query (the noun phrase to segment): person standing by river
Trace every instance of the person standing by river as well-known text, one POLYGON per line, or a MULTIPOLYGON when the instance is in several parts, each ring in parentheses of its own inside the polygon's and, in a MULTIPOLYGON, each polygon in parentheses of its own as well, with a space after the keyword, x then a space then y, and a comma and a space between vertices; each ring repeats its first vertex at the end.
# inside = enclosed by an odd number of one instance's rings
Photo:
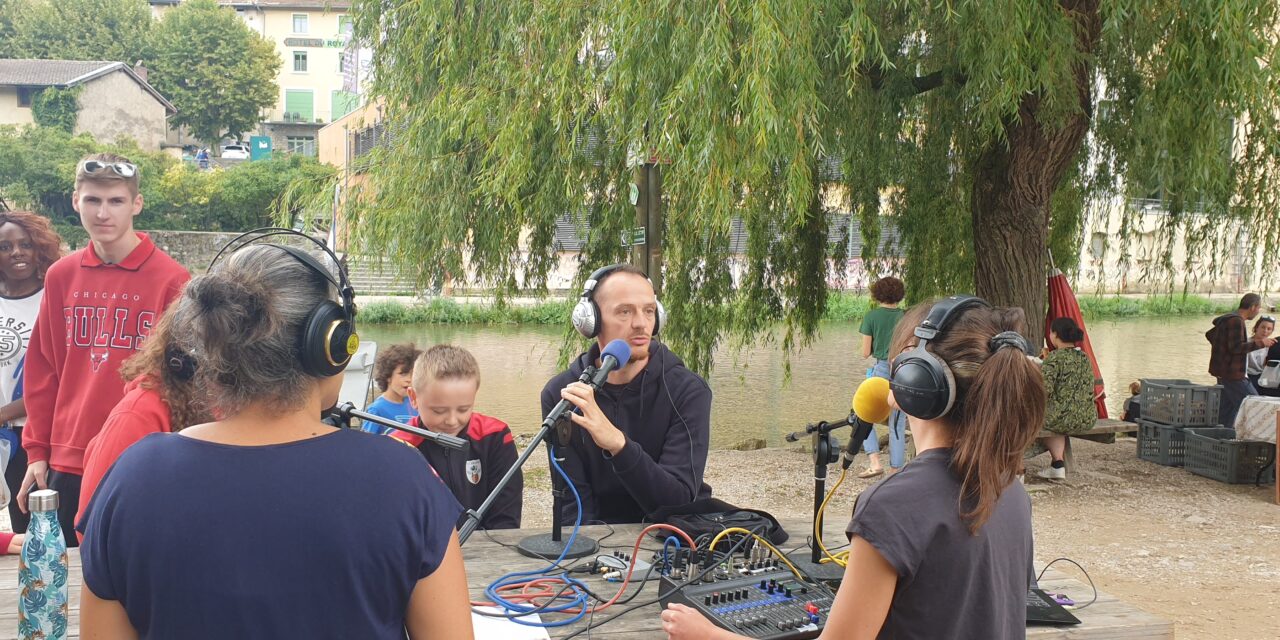
POLYGON ((1217 383, 1223 387, 1219 416, 1222 426, 1234 427, 1235 418, 1245 397, 1258 394, 1246 376, 1248 353, 1254 350, 1273 346, 1277 342, 1274 338, 1257 336, 1250 338, 1247 333, 1246 322, 1258 316, 1261 310, 1261 298, 1257 293, 1247 293, 1241 300, 1237 310, 1214 319, 1212 328, 1204 334, 1212 345, 1209 373, 1217 378, 1217 383))
MULTIPOLYGON (((874 364, 867 372, 867 378, 877 377, 886 379, 890 378, 889 347, 895 328, 905 313, 899 306, 905 295, 904 283, 896 277, 889 276, 878 279, 870 288, 871 295, 877 306, 864 317, 859 330, 862 335, 861 354, 863 359, 874 358, 874 364)), ((891 474, 901 468, 905 462, 905 442, 906 418, 901 412, 895 410, 889 416, 889 441, 891 474)), ((882 474, 883 468, 880 459, 879 434, 873 429, 862 445, 869 458, 869 468, 858 475, 868 479, 882 474)))

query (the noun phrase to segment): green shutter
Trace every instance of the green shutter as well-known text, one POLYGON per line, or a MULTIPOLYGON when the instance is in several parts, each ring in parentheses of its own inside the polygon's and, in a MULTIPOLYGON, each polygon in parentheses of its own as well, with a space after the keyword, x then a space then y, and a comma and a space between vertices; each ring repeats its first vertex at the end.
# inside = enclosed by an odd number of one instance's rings
POLYGON ((334 90, 331 97, 332 102, 333 120, 337 120, 355 110, 359 105, 359 95, 354 93, 340 90, 334 90))
POLYGON ((306 122, 314 121, 314 95, 312 91, 308 90, 286 90, 285 111, 290 114, 299 114, 300 120, 306 122))

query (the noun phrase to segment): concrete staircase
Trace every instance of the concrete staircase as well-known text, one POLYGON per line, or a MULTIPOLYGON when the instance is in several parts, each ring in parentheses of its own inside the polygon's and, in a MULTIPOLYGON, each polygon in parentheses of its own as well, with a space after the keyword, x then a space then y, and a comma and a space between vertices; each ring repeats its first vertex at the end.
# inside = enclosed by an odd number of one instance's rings
POLYGON ((417 295, 421 290, 410 279, 402 275, 394 265, 385 261, 380 266, 375 259, 351 255, 347 260, 349 276, 357 293, 363 295, 417 295))

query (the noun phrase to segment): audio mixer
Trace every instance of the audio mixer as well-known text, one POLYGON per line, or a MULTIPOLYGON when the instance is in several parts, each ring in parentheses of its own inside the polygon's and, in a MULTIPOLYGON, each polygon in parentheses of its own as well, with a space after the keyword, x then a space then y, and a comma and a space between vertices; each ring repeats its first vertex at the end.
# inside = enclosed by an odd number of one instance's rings
POLYGON ((663 577, 659 591, 664 609, 670 601, 691 606, 719 626, 741 635, 762 640, 801 640, 815 638, 819 635, 828 617, 834 598, 833 592, 826 586, 799 581, 788 569, 771 559, 753 560, 747 558, 722 563, 699 580, 694 578, 701 572, 696 564, 686 573, 677 571, 663 577))

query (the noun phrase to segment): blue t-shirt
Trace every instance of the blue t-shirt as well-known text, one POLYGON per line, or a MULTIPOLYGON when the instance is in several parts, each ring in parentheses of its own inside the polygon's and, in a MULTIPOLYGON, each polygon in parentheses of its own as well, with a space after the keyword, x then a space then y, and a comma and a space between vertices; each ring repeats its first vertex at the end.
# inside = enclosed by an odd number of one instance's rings
MULTIPOLYGON (((403 423, 408 423, 409 419, 418 416, 417 410, 413 408, 408 396, 400 403, 394 403, 380 396, 365 409, 366 412, 403 423)), ((392 433, 393 429, 382 426, 369 421, 363 421, 362 426, 363 431, 385 435, 392 433)))
POLYGON ((417 451, 396 441, 351 430, 340 430, 302 441, 266 446, 234 446, 207 442, 175 434, 151 434, 125 451, 101 482, 82 523, 87 534, 81 547, 84 582, 98 598, 120 601, 141 638, 379 638, 403 640, 406 609, 414 586, 439 566, 462 508, 417 451))

